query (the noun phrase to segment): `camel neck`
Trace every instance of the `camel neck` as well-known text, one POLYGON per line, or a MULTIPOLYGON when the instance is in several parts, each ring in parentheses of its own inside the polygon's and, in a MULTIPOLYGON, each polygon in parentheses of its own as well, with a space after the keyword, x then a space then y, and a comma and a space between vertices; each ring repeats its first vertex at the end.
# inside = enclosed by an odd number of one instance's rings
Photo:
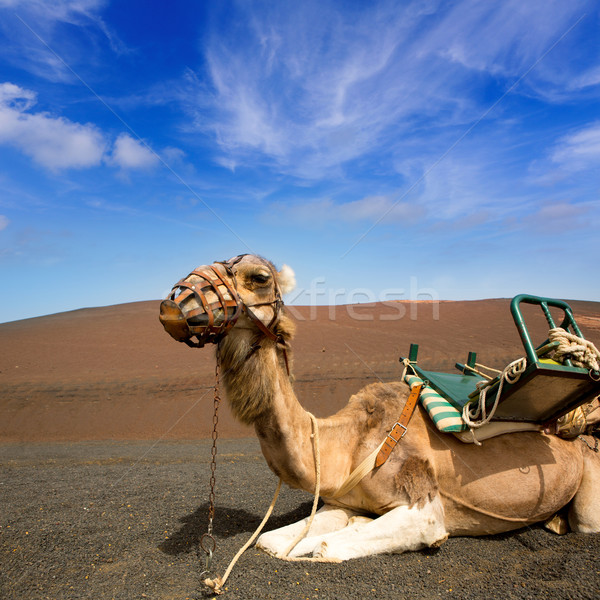
POLYGON ((271 470, 291 486, 310 490, 314 485, 314 457, 311 434, 311 419, 298 401, 292 387, 282 352, 273 342, 261 338, 258 348, 255 340, 248 334, 241 334, 235 338, 227 336, 220 345, 222 376, 233 413, 241 422, 254 425, 264 455, 271 470))

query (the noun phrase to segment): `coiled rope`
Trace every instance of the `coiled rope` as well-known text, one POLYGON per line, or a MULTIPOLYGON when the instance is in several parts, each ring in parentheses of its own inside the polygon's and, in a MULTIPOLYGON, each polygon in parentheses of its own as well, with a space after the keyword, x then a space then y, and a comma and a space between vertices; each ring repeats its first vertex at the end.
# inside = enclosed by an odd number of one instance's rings
POLYGON ((521 376, 527 366, 527 361, 524 357, 511 362, 501 373, 498 380, 489 380, 481 382, 476 385, 479 390, 479 399, 476 406, 472 408, 473 403, 468 403, 463 407, 462 418, 472 431, 485 425, 490 422, 494 415, 498 406, 501 396, 504 383, 514 384, 521 376), (487 394, 491 386, 498 382, 498 388, 493 405, 488 415, 486 404, 486 400, 487 394))
MULTIPOLYGON (((500 401, 504 383, 514 384, 520 377, 527 367, 527 362, 525 358, 520 358, 510 363, 501 373, 498 380, 480 382, 477 386, 480 392, 476 407, 474 402, 466 404, 463 408, 462 418, 473 434, 474 441, 480 445, 475 438, 473 430, 489 423, 493 417, 500 401), (486 405, 486 396, 492 385, 498 384, 498 388, 493 405, 488 415, 486 405)), ((558 327, 550 330, 548 338, 550 342, 558 342, 559 346, 555 349, 552 359, 561 363, 570 360, 573 366, 589 369, 591 378, 597 379, 600 375, 600 352, 593 343, 567 331, 562 328, 558 327)))
POLYGON ((595 371, 600 371, 600 352, 593 343, 577 336, 569 332, 560 327, 549 330, 549 342, 560 342, 553 356, 553 360, 560 362, 569 359, 574 366, 582 368, 586 368, 595 371))

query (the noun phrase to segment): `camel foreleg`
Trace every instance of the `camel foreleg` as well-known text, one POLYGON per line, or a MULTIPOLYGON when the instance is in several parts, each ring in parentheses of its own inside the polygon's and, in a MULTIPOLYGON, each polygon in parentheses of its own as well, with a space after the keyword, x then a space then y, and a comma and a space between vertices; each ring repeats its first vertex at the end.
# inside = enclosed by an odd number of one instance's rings
MULTIPOLYGON (((304 539, 297 544, 290 553, 289 557, 297 557, 306 554, 312 554, 313 550, 319 545, 322 537, 347 526, 350 520, 356 513, 346 509, 325 505, 316 513, 310 528, 304 539)), ((308 521, 308 517, 296 523, 262 534, 255 545, 266 552, 275 556, 282 556, 303 531, 308 521)))
POLYGON ((444 521, 444 512, 441 499, 437 495, 434 500, 421 507, 400 506, 381 516, 368 522, 358 520, 341 530, 322 536, 320 544, 314 551, 315 556, 324 558, 344 560, 383 553, 399 553, 439 545, 447 539, 448 535, 444 521))

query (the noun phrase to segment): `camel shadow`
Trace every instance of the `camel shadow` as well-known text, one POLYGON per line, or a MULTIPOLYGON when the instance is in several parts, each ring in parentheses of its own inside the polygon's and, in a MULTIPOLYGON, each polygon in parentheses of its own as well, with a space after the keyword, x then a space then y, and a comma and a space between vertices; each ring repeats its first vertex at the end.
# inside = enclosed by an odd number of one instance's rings
MULTIPOLYGON (((209 503, 205 502, 192 513, 179 518, 181 525, 179 529, 158 546, 159 550, 173 556, 199 549, 200 539, 207 531, 208 523, 209 503)), ((213 533, 215 537, 228 538, 244 532, 254 532, 261 522, 263 517, 249 512, 243 509, 232 507, 216 506, 213 524, 213 533)), ((265 527, 265 531, 282 527, 301 520, 310 514, 312 502, 305 502, 286 514, 272 516, 265 527)), ((323 505, 321 500, 319 507, 323 505)))

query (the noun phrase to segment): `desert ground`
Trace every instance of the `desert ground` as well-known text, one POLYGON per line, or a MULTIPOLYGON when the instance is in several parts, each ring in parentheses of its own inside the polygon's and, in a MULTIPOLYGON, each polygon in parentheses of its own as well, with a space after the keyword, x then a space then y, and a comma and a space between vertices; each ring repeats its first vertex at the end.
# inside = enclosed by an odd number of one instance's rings
MULTIPOLYGON (((0 325, 0 599, 124 598, 210 598, 199 581, 206 562, 198 541, 206 530, 213 402, 214 348, 192 349, 169 338, 158 322, 158 301, 85 309, 0 325)), ((537 526, 490 538, 453 538, 436 550, 361 559, 338 565, 281 562, 251 548, 229 577, 226 598, 479 598, 597 598, 600 591, 600 537, 577 534, 555 535, 537 526)), ((506 299, 464 302, 368 304, 332 307, 289 307, 298 325, 293 357, 296 392, 304 407, 320 417, 341 409, 351 395, 367 383, 400 379, 399 355, 406 356, 411 342, 419 343, 419 361, 424 367, 451 372, 456 361, 465 362, 468 351, 478 351, 478 361, 499 369, 524 353, 506 299)), ((253 430, 234 422, 224 400, 219 408, 214 571, 221 572, 263 517, 277 483, 262 459, 253 430)), ((267 530, 299 519, 310 513, 311 495, 285 488, 267 530)), ((571 305, 585 337, 600 345, 600 303, 572 301, 571 305)), ((524 309, 535 342, 547 336, 545 320, 531 306, 524 309)))

